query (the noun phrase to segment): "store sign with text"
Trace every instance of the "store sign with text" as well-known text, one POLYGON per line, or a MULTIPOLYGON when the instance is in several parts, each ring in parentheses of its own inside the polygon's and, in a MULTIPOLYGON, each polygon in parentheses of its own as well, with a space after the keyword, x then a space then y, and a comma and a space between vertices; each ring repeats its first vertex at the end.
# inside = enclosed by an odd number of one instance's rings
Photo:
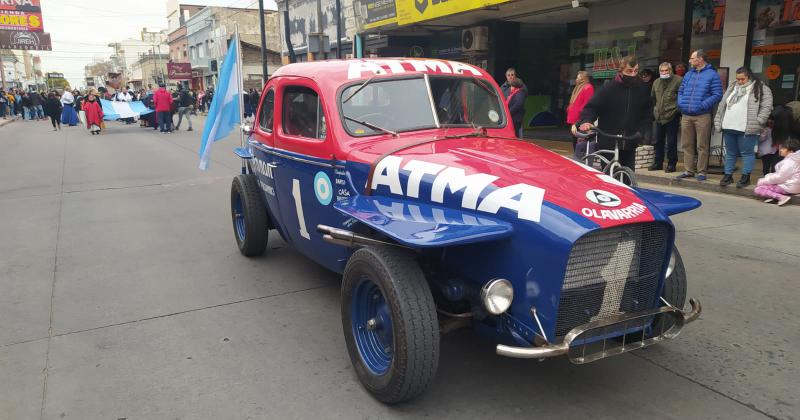
POLYGON ((0 10, 0 30, 9 31, 24 31, 39 32, 44 31, 41 11, 35 12, 31 12, 15 10, 0 10))
POLYGON ((28 11, 37 12, 41 11, 41 7, 40 0, 0 0, 0 10, 7 10, 28 11))
POLYGON ((0 31, 0 49, 23 50, 44 50, 48 51, 52 50, 51 38, 49 33, 35 32, 5 31, 0 31))
POLYGON ((169 79, 182 80, 188 80, 192 78, 192 71, 190 63, 167 63, 167 70, 169 79))
POLYGON ((463 12, 480 9, 512 1, 513 0, 361 0, 359 9, 367 29, 393 24, 401 26, 443 17, 463 12))

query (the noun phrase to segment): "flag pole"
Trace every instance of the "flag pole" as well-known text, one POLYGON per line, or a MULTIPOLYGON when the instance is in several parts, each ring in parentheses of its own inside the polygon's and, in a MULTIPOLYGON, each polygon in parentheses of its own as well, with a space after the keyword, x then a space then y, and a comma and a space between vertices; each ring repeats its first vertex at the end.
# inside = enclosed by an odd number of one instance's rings
MULTIPOLYGON (((244 82, 242 66, 242 53, 241 42, 239 36, 239 32, 238 21, 235 25, 235 31, 237 54, 237 68, 238 78, 237 87, 239 94, 239 115, 241 123, 239 132, 240 134, 241 147, 246 149, 246 143, 244 129, 243 130, 245 124, 244 115, 243 80, 244 82)), ((247 171, 245 159, 241 159, 242 164, 241 173, 245 175, 247 171)))

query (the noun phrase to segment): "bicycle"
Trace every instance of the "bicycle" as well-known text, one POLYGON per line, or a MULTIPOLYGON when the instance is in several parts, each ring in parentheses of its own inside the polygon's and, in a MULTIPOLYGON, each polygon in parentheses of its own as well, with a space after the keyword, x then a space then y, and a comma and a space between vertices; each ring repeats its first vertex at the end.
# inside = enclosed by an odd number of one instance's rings
POLYGON ((587 139, 593 136, 595 137, 593 141, 597 142, 597 136, 600 135, 615 139, 615 148, 612 150, 607 149, 603 150, 599 150, 590 153, 590 146, 591 140, 586 142, 587 152, 585 156, 581 159, 582 163, 590 167, 594 167, 593 162, 600 161, 600 170, 623 184, 633 187, 637 187, 637 183, 633 170, 621 164, 619 160, 619 140, 628 140, 637 141, 641 139, 641 134, 637 132, 629 137, 621 134, 610 134, 603 131, 596 126, 592 126, 590 130, 586 132, 576 131, 576 137, 587 139), (608 154, 612 156, 609 160, 608 154))

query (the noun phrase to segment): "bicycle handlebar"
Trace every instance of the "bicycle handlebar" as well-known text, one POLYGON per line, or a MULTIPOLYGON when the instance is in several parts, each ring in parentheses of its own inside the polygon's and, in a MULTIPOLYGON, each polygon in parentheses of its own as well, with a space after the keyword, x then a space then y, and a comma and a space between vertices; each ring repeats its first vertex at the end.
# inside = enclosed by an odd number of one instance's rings
POLYGON ((592 126, 592 127, 589 131, 583 132, 579 130, 576 130, 576 136, 580 138, 588 138, 598 133, 604 136, 616 139, 625 140, 640 140, 642 137, 641 133, 637 132, 632 135, 628 136, 621 134, 614 134, 606 133, 596 126, 592 126))

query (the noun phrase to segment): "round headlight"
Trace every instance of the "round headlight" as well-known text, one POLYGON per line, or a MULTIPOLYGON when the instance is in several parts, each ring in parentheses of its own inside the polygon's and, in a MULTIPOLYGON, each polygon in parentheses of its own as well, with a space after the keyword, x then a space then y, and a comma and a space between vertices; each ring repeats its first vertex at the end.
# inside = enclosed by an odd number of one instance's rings
POLYGON ((676 253, 672 252, 669 260, 668 267, 666 273, 666 278, 669 278, 674 270, 676 265, 675 254, 676 253))
POLYGON ((513 300, 513 288, 511 282, 505 279, 493 279, 481 288, 481 295, 482 301, 487 311, 495 316, 503 313, 510 307, 513 300))

